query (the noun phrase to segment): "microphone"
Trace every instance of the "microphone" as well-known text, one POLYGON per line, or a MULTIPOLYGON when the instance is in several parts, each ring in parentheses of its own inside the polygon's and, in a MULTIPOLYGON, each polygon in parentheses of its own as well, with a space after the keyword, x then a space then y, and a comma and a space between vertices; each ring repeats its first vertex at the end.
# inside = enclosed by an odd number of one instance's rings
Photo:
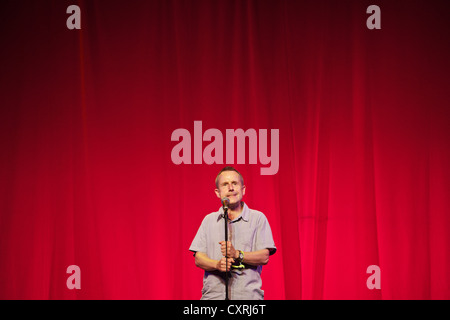
POLYGON ((224 209, 228 209, 228 207, 230 203, 230 201, 228 197, 225 197, 221 199, 222 204, 224 208, 224 209))

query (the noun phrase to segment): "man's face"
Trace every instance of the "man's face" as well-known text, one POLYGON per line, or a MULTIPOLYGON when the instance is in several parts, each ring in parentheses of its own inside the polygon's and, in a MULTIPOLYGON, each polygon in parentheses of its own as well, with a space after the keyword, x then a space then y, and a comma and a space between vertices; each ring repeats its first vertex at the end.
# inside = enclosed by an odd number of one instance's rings
POLYGON ((218 189, 214 189, 218 198, 222 199, 227 196, 230 200, 230 205, 231 207, 240 203, 245 193, 245 187, 242 182, 238 173, 234 171, 225 171, 220 174, 218 181, 218 189))

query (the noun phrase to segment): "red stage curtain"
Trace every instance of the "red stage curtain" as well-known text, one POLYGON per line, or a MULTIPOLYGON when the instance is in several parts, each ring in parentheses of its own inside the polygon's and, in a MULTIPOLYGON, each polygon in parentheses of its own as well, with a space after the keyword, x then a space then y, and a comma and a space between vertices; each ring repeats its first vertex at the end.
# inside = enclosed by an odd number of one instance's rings
POLYGON ((0 30, 0 299, 199 299, 203 272, 196 267, 188 248, 204 216, 221 206, 214 193, 214 177, 225 164, 174 164, 170 155, 177 142, 170 139, 174 129, 186 128, 194 139, 194 121, 202 121, 202 130, 216 128, 225 136, 226 129, 265 129, 279 129, 279 170, 274 175, 261 175, 262 162, 234 165, 245 177, 247 205, 267 215, 278 250, 262 272, 266 299, 450 299, 450 238, 450 127, 448 13, 445 1, 314 1, 294 0, 22 1, 2 2, 0 30), (66 28, 67 6, 77 4, 81 10, 81 30, 66 28), (374 4, 381 8, 381 29, 369 30, 366 25, 368 6, 374 4), (68 289, 66 283, 68 265, 80 266, 81 289, 68 289), (367 288, 368 266, 379 265, 381 290, 367 288))

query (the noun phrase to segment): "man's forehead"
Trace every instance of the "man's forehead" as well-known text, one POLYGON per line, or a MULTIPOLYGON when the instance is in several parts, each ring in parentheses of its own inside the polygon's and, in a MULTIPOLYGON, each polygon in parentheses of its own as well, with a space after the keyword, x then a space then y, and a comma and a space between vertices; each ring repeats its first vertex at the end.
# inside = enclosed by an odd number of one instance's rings
POLYGON ((240 181, 240 177, 238 173, 234 171, 223 171, 219 176, 219 183, 222 183, 232 181, 240 181))

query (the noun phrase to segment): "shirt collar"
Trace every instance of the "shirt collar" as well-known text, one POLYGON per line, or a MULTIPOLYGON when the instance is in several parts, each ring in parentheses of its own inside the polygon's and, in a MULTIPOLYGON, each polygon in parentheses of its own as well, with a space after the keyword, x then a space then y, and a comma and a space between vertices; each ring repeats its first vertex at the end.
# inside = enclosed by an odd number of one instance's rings
MULTIPOLYGON (((240 216, 234 220, 237 220, 241 219, 247 222, 249 221, 249 216, 250 210, 244 201, 243 209, 240 216)), ((224 212, 223 207, 220 207, 218 214, 217 221, 224 217, 223 216, 224 212)))

